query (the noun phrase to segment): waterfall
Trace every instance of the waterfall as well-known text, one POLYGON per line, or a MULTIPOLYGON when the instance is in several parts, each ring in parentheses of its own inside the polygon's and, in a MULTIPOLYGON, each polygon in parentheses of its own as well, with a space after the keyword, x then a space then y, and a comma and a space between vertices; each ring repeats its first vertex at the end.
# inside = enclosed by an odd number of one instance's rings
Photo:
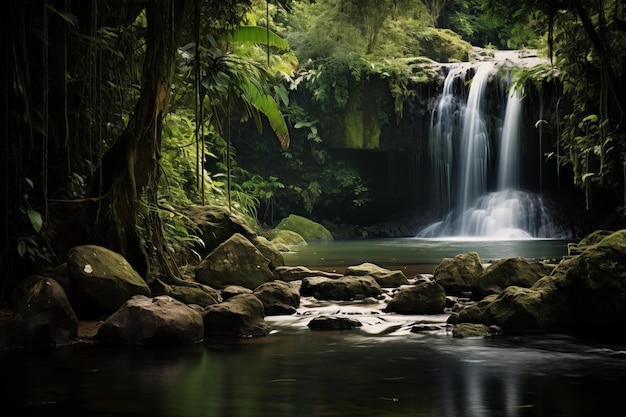
POLYGON ((447 212, 442 220, 429 226, 419 232, 418 237, 474 237, 500 239, 519 239, 557 237, 563 233, 556 228, 550 212, 541 196, 520 190, 520 148, 523 104, 521 94, 512 88, 507 95, 503 123, 496 149, 491 149, 489 141, 490 136, 486 122, 485 92, 489 85, 489 78, 497 74, 494 65, 477 65, 466 99, 454 90, 455 80, 465 75, 467 69, 462 66, 451 69, 445 79, 443 91, 434 108, 431 120, 430 142, 429 146, 438 196, 435 204, 447 212), (491 162, 498 162, 495 181, 489 181, 490 166, 491 162), (498 157, 495 161, 490 161, 491 151, 497 151, 498 157), (495 189, 488 190, 489 183, 495 184, 495 189), (453 195, 456 201, 450 201, 453 195))
POLYGON ((460 65, 451 69, 445 78, 442 93, 437 99, 431 115, 429 138, 429 151, 433 167, 435 200, 440 215, 447 213, 451 210, 452 199, 451 194, 451 179, 453 163, 453 156, 454 137, 457 127, 462 123, 459 119, 464 110, 465 102, 455 94, 454 88, 458 79, 465 76, 466 69, 460 65))
POLYGON ((520 184, 520 178, 519 178, 520 164, 519 158, 520 150, 519 141, 522 106, 521 94, 517 90, 511 89, 509 93, 506 108, 501 139, 501 145, 499 162, 498 166, 497 189, 500 191, 510 188, 519 188, 520 184))
MULTIPOLYGON (((460 208, 464 212, 474 205, 475 200, 485 193, 487 189, 487 176, 489 157, 489 145, 488 134, 485 124, 483 105, 483 99, 488 80, 492 70, 493 66, 483 64, 478 67, 472 81, 463 118, 463 126, 460 146, 459 193, 460 208)), ((461 231, 466 230, 467 225, 465 216, 461 220, 461 231)))

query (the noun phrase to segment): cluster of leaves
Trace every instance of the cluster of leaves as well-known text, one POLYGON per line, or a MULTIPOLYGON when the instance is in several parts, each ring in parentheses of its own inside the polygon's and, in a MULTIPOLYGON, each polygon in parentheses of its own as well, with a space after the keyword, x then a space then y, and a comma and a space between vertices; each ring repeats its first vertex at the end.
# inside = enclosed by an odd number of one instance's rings
POLYGON ((526 7, 521 7, 523 3, 510 0, 503 1, 499 0, 448 0, 445 4, 439 23, 443 27, 451 29, 473 45, 484 47, 493 46, 500 49, 512 49, 535 48, 540 45, 541 34, 546 26, 546 18, 542 21, 526 7))
MULTIPOLYGON (((532 14, 547 23, 545 39, 554 66, 542 66, 520 72, 519 82, 522 86, 531 82, 536 89, 549 84, 559 97, 552 120, 537 123, 549 123, 556 130, 558 139, 554 151, 548 156, 557 158, 557 166, 569 166, 573 169, 574 183, 585 191, 587 207, 592 205, 592 193, 594 189, 612 190, 616 198, 623 188, 626 156, 626 133, 623 128, 625 114, 623 64, 626 56, 626 7, 617 0, 605 0, 585 3, 574 1, 549 2, 545 3, 529 0, 516 3, 515 15, 532 14)), ((626 194, 623 200, 626 206, 626 194)))

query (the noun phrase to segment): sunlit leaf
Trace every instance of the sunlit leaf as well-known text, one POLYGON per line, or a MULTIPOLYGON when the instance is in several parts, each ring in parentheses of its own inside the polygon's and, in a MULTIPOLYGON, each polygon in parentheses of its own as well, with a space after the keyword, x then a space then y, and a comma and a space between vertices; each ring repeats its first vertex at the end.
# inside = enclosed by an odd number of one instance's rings
POLYGON ((32 209, 27 211, 27 214, 33 228, 36 232, 40 232, 42 228, 43 224, 43 219, 40 213, 32 209))

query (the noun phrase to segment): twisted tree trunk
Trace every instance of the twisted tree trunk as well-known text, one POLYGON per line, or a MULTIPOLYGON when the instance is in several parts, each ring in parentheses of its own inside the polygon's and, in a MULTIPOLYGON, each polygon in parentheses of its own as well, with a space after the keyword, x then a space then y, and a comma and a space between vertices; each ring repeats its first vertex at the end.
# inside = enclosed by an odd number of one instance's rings
POLYGON ((124 255, 132 266, 150 283, 152 279, 151 259, 156 259, 167 277, 176 274, 165 254, 161 222, 156 209, 158 183, 161 174, 159 164, 161 143, 162 121, 167 111, 171 85, 175 70, 178 43, 185 10, 186 0, 148 0, 146 7, 147 26, 146 39, 146 53, 143 66, 141 93, 125 130, 103 157, 89 192, 98 202, 90 207, 87 214, 92 226, 90 232, 92 240, 124 255), (147 229, 142 237, 138 231, 141 226, 147 229), (141 241, 144 235, 147 241, 141 241))

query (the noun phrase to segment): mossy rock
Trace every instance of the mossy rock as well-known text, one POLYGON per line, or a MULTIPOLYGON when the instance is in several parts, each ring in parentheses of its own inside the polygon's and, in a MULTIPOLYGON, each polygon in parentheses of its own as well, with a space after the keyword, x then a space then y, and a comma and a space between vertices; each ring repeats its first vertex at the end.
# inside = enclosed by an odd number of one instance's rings
POLYGON ((329 230, 322 225, 304 217, 292 214, 280 221, 280 223, 274 228, 280 230, 288 230, 298 233, 306 242, 315 241, 332 241, 333 237, 329 230))
POLYGON ((303 246, 307 245, 306 240, 299 234, 291 230, 281 229, 271 229, 273 230, 264 231, 260 234, 272 243, 278 247, 285 246, 289 247, 302 245, 303 246))
POLYGON ((418 40, 420 50, 421 54, 440 62, 468 61, 469 56, 473 49, 471 45, 462 39, 459 35, 448 29, 427 28, 421 35, 418 40))
POLYGON ((598 243, 608 236, 612 235, 615 231, 605 230, 596 230, 582 239, 577 245, 577 246, 581 248, 593 245, 598 243))

